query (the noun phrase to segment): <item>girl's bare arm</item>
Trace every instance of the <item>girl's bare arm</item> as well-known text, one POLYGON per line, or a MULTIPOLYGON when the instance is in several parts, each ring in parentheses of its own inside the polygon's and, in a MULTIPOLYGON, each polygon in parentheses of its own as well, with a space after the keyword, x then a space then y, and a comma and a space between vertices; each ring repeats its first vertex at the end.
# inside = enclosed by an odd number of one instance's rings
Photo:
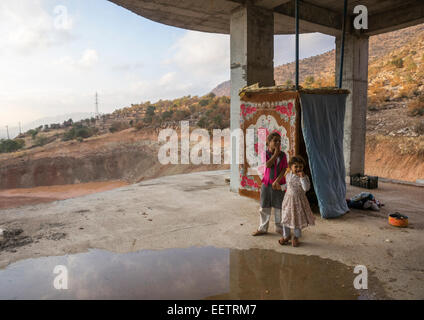
POLYGON ((282 170, 275 181, 279 182, 282 178, 284 176, 286 176, 289 171, 290 171, 288 167, 287 170, 285 172, 283 171, 282 170))

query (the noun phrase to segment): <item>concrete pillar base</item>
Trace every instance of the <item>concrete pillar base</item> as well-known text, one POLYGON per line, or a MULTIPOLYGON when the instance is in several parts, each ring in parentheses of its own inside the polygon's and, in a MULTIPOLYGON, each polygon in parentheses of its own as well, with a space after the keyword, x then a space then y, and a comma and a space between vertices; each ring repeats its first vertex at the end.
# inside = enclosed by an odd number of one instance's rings
MULTIPOLYGON (((346 172, 347 175, 354 174, 364 174, 365 156, 366 124, 367 101, 368 79, 368 66, 369 42, 367 36, 360 36, 348 34, 345 41, 345 51, 343 77, 343 88, 351 91, 351 94, 347 98, 344 135, 344 153, 346 172)), ((339 81, 340 59, 341 39, 336 37, 336 86, 339 81)))

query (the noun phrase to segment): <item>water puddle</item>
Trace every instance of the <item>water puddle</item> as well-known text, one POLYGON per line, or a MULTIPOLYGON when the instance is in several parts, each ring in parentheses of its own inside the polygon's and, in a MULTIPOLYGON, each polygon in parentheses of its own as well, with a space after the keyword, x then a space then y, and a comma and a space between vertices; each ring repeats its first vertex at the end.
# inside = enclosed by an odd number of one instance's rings
POLYGON ((377 280, 371 276, 368 281, 369 290, 356 290, 353 286, 353 279, 357 276, 350 267, 334 261, 312 256, 291 255, 269 250, 254 249, 242 250, 208 247, 194 247, 183 249, 169 249, 158 251, 146 250, 132 253, 118 254, 102 250, 91 250, 86 253, 56 257, 46 257, 21 261, 13 264, 0 272, 0 299, 227 299, 369 299, 382 298, 382 290, 377 280), (57 275, 53 270, 59 265, 66 266, 68 279, 68 290, 57 290, 54 286, 55 277, 65 275, 61 269, 57 275))

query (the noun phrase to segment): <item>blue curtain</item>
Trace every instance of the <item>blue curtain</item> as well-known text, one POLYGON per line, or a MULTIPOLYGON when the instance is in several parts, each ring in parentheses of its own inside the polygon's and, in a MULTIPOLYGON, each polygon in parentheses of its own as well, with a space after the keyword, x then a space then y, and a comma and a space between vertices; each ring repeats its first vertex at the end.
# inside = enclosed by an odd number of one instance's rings
POLYGON ((346 193, 345 172, 343 147, 345 107, 347 94, 328 94, 324 95, 314 94, 301 94, 302 126, 302 130, 306 146, 312 178, 319 205, 321 216, 324 218, 335 218, 345 214, 349 210, 346 201, 346 193))

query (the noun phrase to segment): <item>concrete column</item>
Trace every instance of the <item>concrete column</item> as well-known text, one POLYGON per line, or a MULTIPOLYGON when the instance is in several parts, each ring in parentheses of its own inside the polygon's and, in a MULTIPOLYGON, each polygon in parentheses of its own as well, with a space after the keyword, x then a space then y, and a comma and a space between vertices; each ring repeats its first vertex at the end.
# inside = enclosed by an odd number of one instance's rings
MULTIPOLYGON (((239 88, 259 82, 260 86, 271 86, 275 85, 274 78, 274 15, 272 11, 254 6, 249 3, 236 9, 232 12, 230 32, 231 34, 231 132, 240 128, 240 109, 239 88)), ((231 166, 231 183, 230 187, 232 191, 238 192, 239 186, 239 167, 233 155, 231 166)), ((233 142, 232 147, 232 154, 235 155, 237 146, 233 142)))
MULTIPOLYGON (((368 70, 369 42, 367 36, 359 36, 347 33, 345 43, 344 69, 343 72, 343 88, 352 91, 348 97, 346 107, 346 113, 344 127, 344 153, 346 172, 347 175, 360 173, 364 174, 366 128, 367 97, 368 83, 368 70)), ((340 65, 340 59, 341 39, 336 37, 336 87, 338 84, 340 65)))

